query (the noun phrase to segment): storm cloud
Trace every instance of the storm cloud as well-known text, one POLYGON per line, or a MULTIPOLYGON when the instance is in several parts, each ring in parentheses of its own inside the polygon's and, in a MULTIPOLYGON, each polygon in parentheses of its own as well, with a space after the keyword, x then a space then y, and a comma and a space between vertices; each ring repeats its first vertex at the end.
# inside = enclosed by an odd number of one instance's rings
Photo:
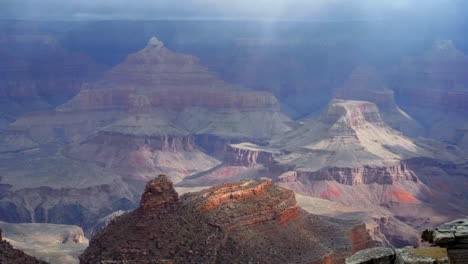
POLYGON ((170 18, 181 19, 211 18, 218 19, 270 19, 293 20, 314 20, 379 19, 399 15, 421 16, 430 15, 452 15, 460 10, 460 0, 362 0, 259 0, 253 1, 247 0, 123 0, 1 0, 0 4, 0 17, 14 19, 74 19, 78 20, 89 19, 166 19, 170 18))

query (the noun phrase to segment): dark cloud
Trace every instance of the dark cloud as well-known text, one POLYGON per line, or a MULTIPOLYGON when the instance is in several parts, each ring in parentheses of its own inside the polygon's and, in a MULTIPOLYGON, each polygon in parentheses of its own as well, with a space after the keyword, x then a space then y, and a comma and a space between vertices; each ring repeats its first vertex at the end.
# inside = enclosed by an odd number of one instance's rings
POLYGON ((308 20, 331 19, 368 19, 383 18, 397 14, 425 15, 439 12, 455 12, 457 0, 358 0, 354 1, 348 0, 237 0, 106 0, 1 0, 0 16, 4 18, 82 19, 153 19, 176 18, 219 18, 277 19, 308 20))

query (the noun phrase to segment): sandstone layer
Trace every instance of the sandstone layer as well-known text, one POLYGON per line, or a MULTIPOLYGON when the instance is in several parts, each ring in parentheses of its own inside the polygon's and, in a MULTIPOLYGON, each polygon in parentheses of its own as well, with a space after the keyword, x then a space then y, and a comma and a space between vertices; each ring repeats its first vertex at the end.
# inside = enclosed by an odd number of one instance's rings
POLYGON ((298 128, 272 140, 265 146, 256 145, 251 143, 232 144, 227 148, 223 164, 212 169, 192 176, 181 182, 179 186, 203 186, 223 183, 242 178, 257 178, 267 176, 273 179, 282 186, 301 194, 337 202, 345 206, 352 207, 370 217, 368 222, 378 226, 387 243, 395 246, 414 245, 418 244, 418 230, 422 228, 431 228, 452 218, 463 215, 467 197, 463 190, 466 183, 466 163, 463 152, 455 147, 425 139, 412 139, 387 125, 380 115, 378 107, 373 103, 364 101, 344 100, 333 100, 319 118, 305 121, 298 128), (375 213, 365 212, 372 207, 375 213), (451 205, 447 206, 449 200, 451 205))
POLYGON ((194 193, 188 193, 178 197, 171 184, 165 176, 161 176, 147 184, 146 192, 142 195, 141 206, 136 210, 117 218, 91 241, 90 246, 80 258, 82 263, 94 263, 122 261, 129 263, 242 263, 247 261, 259 263, 342 263, 346 255, 377 242, 373 241, 359 225, 355 222, 310 215, 298 207, 293 192, 276 186, 269 180, 253 180, 227 184, 194 193), (352 232, 362 239, 360 243, 350 238, 352 232))

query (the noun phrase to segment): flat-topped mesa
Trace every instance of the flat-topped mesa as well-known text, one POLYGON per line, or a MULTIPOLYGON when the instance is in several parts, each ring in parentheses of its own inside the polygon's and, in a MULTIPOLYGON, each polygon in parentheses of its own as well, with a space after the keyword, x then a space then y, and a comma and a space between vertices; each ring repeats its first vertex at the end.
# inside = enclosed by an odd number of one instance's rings
POLYGON ((251 143, 245 142, 246 143, 235 144, 231 144, 226 147, 224 158, 230 165, 238 166, 253 167, 259 164, 263 164, 267 165, 272 163, 274 160, 274 155, 281 152, 275 150, 262 147, 251 143))
POLYGON ((144 193, 142 195, 140 203, 140 208, 143 213, 149 213, 157 211, 158 209, 167 207, 172 204, 176 203, 179 199, 178 194, 175 190, 171 181, 164 175, 159 175, 158 177, 151 181, 147 183, 144 193))
POLYGON ((348 128, 359 128, 369 123, 375 126, 385 126, 380 116, 377 106, 374 103, 363 101, 343 100, 334 99, 330 103, 326 111, 322 115, 320 119, 324 123, 332 125, 337 124, 341 124, 348 128))

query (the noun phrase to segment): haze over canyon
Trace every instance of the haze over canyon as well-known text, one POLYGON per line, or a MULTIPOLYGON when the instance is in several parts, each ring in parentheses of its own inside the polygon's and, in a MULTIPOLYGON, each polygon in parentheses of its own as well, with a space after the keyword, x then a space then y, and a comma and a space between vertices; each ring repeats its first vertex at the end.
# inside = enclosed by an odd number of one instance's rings
POLYGON ((374 247, 424 246, 420 234, 452 220, 468 217, 468 41, 464 33, 468 22, 457 17, 437 23, 426 17, 404 16, 392 19, 385 15, 384 19, 303 21, 226 20, 198 19, 124 20, 0 20, 0 227, 3 231, 0 258, 5 263, 203 263, 341 263, 358 251, 374 247))

